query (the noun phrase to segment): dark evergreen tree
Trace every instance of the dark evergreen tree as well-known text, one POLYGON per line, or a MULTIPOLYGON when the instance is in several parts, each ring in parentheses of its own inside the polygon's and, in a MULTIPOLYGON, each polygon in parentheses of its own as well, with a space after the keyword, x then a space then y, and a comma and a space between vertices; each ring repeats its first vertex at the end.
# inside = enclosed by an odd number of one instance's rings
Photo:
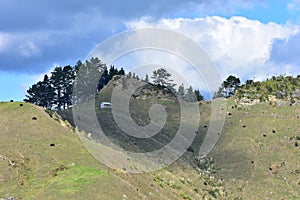
POLYGON ((72 97, 77 100, 76 101, 75 103, 80 103, 86 101, 93 95, 98 91, 101 86, 101 81, 106 81, 106 80, 105 76, 100 76, 105 73, 106 65, 101 62, 98 58, 91 58, 90 61, 86 60, 85 63, 80 66, 80 74, 77 75, 75 80, 76 90, 76 95, 72 97), (104 80, 101 79, 104 77, 104 80))
POLYGON ((24 99, 25 102, 29 102, 39 106, 41 106, 45 108, 50 109, 52 108, 54 92, 54 89, 52 88, 50 80, 48 76, 46 75, 45 74, 43 81, 39 81, 38 83, 32 85, 27 91, 28 94, 26 95, 27 99, 24 99))
POLYGON ((105 86, 111 80, 114 75, 125 75, 125 71, 122 67, 120 71, 112 65, 108 71, 106 65, 101 62, 98 58, 91 58, 90 60, 86 60, 84 64, 79 60, 74 67, 69 65, 62 68, 58 66, 51 72, 51 76, 50 78, 46 75, 44 76, 44 80, 32 85, 27 91, 26 99, 24 101, 33 103, 37 105, 42 106, 48 109, 54 108, 59 110, 68 108, 73 104, 80 103, 86 101, 94 94, 105 86), (73 88, 76 84, 76 90, 73 95, 73 88))
POLYGON ((185 93, 184 85, 182 83, 178 88, 177 96, 181 99, 184 99, 185 93))
POLYGON ((63 109, 65 109, 72 105, 72 98, 73 86, 75 78, 75 69, 68 65, 63 68, 63 80, 64 80, 62 89, 63 95, 63 109))
POLYGON ((127 76, 130 78, 132 77, 132 72, 129 72, 127 76))
POLYGON ((239 78, 231 75, 224 81, 223 82, 219 88, 219 90, 215 93, 214 98, 222 97, 226 97, 227 98, 233 95, 235 91, 241 83, 239 78))
POLYGON ((224 87, 226 91, 226 97, 229 97, 233 95, 235 90, 236 90, 241 83, 239 78, 238 78, 234 76, 230 75, 223 83, 224 87))
POLYGON ((147 73, 145 77, 145 82, 148 83, 149 83, 149 77, 147 73))
POLYGON ((50 110, 52 109, 53 103, 54 93, 54 89, 51 84, 51 82, 48 76, 49 75, 45 75, 43 80, 42 83, 42 90, 41 94, 42 98, 42 106, 50 110))
POLYGON ((76 76, 78 72, 82 64, 83 63, 79 60, 78 60, 74 67, 75 73, 76 76))
POLYGON ((63 105, 64 105, 63 91, 64 81, 64 75, 62 67, 55 67, 54 71, 50 73, 52 73, 51 79, 51 83, 54 89, 54 96, 53 101, 56 106, 56 109, 61 110, 63 105))
POLYGON ((39 104, 39 97, 40 99, 39 95, 38 84, 33 84, 27 91, 26 99, 24 99, 25 102, 29 102, 34 104, 37 105, 39 104))
POLYGON ((111 80, 114 75, 118 75, 119 74, 117 68, 116 68, 112 65, 109 70, 109 72, 108 77, 109 77, 108 81, 111 80))
POLYGON ((197 100, 197 101, 201 101, 205 99, 204 98, 201 94, 199 90, 195 90, 195 92, 194 90, 195 96, 197 100))
POLYGON ((124 71, 123 66, 118 73, 118 75, 122 75, 121 76, 125 75, 125 69, 124 71))
POLYGON ((186 100, 184 101, 191 102, 195 102, 196 101, 196 97, 193 89, 191 85, 186 91, 186 94, 184 99, 186 100))
POLYGON ((159 69, 158 69, 154 71, 153 72, 153 76, 151 78, 153 79, 153 83, 157 85, 168 87, 174 88, 173 87, 177 84, 172 84, 173 80, 170 79, 171 75, 166 69, 162 68, 161 68, 159 69))

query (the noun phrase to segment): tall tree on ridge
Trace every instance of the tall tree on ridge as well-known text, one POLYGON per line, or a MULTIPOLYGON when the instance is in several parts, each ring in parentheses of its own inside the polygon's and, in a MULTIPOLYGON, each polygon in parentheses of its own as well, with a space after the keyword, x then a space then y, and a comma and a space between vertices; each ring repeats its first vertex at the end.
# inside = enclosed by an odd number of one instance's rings
POLYGON ((63 87, 63 105, 63 109, 65 109, 72 105, 72 98, 73 86, 75 78, 75 72, 74 67, 73 69, 70 65, 63 67, 63 80, 64 78, 63 87))
POLYGON ((149 77, 147 73, 145 77, 145 82, 148 83, 149 83, 149 77))
POLYGON ((50 109, 52 108, 53 102, 54 90, 51 84, 49 77, 46 75, 44 75, 44 77, 43 81, 39 81, 38 83, 32 85, 27 91, 28 94, 26 95, 27 99, 24 99, 25 102, 29 102, 39 106, 41 106, 45 108, 50 109))
POLYGON ((196 97, 193 89, 191 85, 186 91, 185 100, 188 102, 195 102, 196 101, 196 97))
POLYGON ((230 75, 223 83, 224 88, 226 92, 226 97, 229 97, 233 95, 235 90, 236 90, 241 83, 239 78, 236 77, 232 75, 230 75))
POLYGON ((55 105, 58 110, 61 110, 63 105, 64 105, 63 92, 64 80, 64 76, 62 67, 55 67, 54 71, 50 73, 52 73, 51 79, 51 83, 54 89, 54 98, 53 100, 55 105))
POLYGON ((177 95, 180 99, 184 99, 185 93, 185 91, 183 83, 178 87, 178 90, 177 95))
POLYGON ((153 76, 151 78, 153 79, 153 83, 157 85, 173 88, 176 84, 171 83, 173 82, 173 80, 169 78, 172 76, 166 69, 162 68, 158 69, 154 71, 153 72, 153 76))
POLYGON ((201 101, 205 99, 204 98, 201 94, 199 90, 196 90, 194 91, 197 101, 201 101))

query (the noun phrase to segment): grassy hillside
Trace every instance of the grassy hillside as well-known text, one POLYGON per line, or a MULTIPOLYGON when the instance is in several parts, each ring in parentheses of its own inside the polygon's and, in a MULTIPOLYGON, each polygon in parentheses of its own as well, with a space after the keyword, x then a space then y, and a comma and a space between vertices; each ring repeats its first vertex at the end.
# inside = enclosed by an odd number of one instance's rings
POLYGON ((228 114, 225 126, 220 140, 216 147, 210 154, 215 160, 215 164, 218 169, 218 176, 224 178, 229 200, 230 199, 296 199, 300 198, 300 137, 300 106, 271 106, 267 103, 253 105, 243 107, 236 104, 232 99, 228 99, 228 114))
POLYGON ((1 138, 0 143, 0 198, 16 197, 18 199, 115 199, 201 199, 205 196, 211 197, 224 195, 221 182, 219 182, 216 190, 217 179, 201 173, 185 162, 179 160, 171 166, 156 172, 140 174, 129 174, 125 171, 119 170, 112 170, 104 166, 90 155, 82 144, 77 134, 64 123, 55 117, 51 118, 43 109, 30 104, 25 104, 21 107, 19 103, 0 103, 0 126, 1 130, 0 135, 1 138))
MULTIPOLYGON (((227 113, 225 125, 221 137, 214 150, 209 154, 208 159, 200 162, 191 159, 193 152, 197 152, 209 124, 210 108, 210 102, 201 102, 199 106, 201 114, 201 119, 198 132, 200 133, 187 153, 182 158, 185 167, 187 162, 190 170, 185 170, 185 173, 193 172, 196 168, 201 169, 197 175, 202 178, 203 184, 196 188, 207 192, 201 195, 208 199, 212 198, 239 199, 296 199, 300 198, 299 190, 300 188, 300 163, 299 159, 300 155, 300 127, 298 126, 300 118, 300 106, 296 103, 290 105, 289 95, 281 99, 283 103, 279 105, 277 98, 273 99, 274 102, 260 102, 259 97, 264 96, 269 97, 274 94, 267 88, 275 87, 271 90, 275 92, 276 84, 288 84, 279 91, 287 94, 297 91, 296 87, 297 83, 287 77, 281 79, 278 77, 259 84, 259 90, 257 87, 257 83, 241 87, 237 92, 244 93, 244 97, 252 100, 259 99, 255 104, 240 104, 241 99, 238 95, 231 98, 227 99, 227 113), (213 179, 206 179, 211 176, 213 179), (209 185, 209 189, 205 188, 209 185)), ((149 121, 147 111, 152 103, 160 103, 169 109, 170 121, 166 125, 166 131, 164 135, 170 135, 172 139, 172 130, 177 127, 176 115, 179 111, 176 102, 161 99, 154 101, 151 97, 156 95, 149 95, 150 99, 142 95, 140 97, 131 99, 131 104, 137 106, 132 108, 131 116, 138 123, 145 124, 149 121)), ((134 142, 127 138, 122 136, 122 132, 110 123, 113 119, 109 110, 96 110, 98 118, 107 132, 114 132, 116 136, 112 138, 115 142, 128 148, 133 151, 140 151, 144 149, 134 146, 134 142)), ((102 101, 109 101, 114 85, 110 84, 100 92, 96 98, 96 106, 102 101)), ((160 185, 167 184, 163 175, 157 176, 154 172, 154 179, 160 185)), ((183 166, 179 166, 175 164, 177 170, 182 170, 183 166)), ((165 143, 157 138, 157 141, 165 143)), ((140 145, 144 148, 148 145, 140 145)), ((149 143, 154 146, 152 142, 149 143)))
MULTIPOLYGON (((0 154, 2 158, 0 161, 0 198, 8 197, 16 197, 22 199, 107 199, 111 196, 121 198, 121 196, 131 190, 131 186, 119 180, 119 178, 108 172, 106 168, 102 166, 86 151, 77 135, 69 128, 60 124, 49 116, 43 109, 29 104, 25 104, 21 108, 20 103, 1 103, 0 106, 0 147, 1 145, 0 154), (117 191, 111 188, 119 188, 117 191), (102 183, 100 188, 98 183, 102 183), (35 116, 36 120, 31 119, 35 116)), ((136 192, 132 191, 132 197, 136 196, 136 192)))
MULTIPOLYGON (((300 199, 300 105, 296 103, 290 105, 289 103, 277 104, 267 102, 252 104, 241 104, 237 95, 226 100, 228 108, 221 108, 227 111, 225 125, 219 141, 207 158, 199 160, 195 157, 208 128, 211 109, 211 101, 204 101, 199 103, 200 114, 201 118, 196 138, 191 146, 181 158, 171 165, 157 171, 138 174, 131 174, 125 169, 114 170, 107 167, 91 156, 82 143, 77 132, 65 122, 56 115, 34 105, 23 103, 0 103, 0 198, 15 197, 19 199, 97 199, 101 200, 112 199, 245 199, 300 199)), ((92 133, 91 138, 97 140, 97 135, 93 134, 95 126, 89 123, 90 119, 89 112, 96 108, 96 115, 100 124, 105 130, 108 137, 115 143, 130 151, 141 152, 158 148, 170 141, 178 129, 180 110, 176 101, 170 96, 166 98, 159 92, 154 94, 148 88, 146 93, 141 92, 130 100, 132 107, 131 116, 137 124, 143 126, 149 123, 148 111, 151 105, 158 103, 167 108, 168 117, 164 129, 156 136, 144 142, 130 137, 123 133, 114 122, 111 110, 98 109, 100 101, 109 101, 115 83, 109 85, 100 92, 96 98, 96 106, 90 104, 81 122, 89 125, 85 131, 92 133)), ((68 110, 59 113, 73 125, 72 110, 68 110)), ((291 99, 282 99, 287 102, 291 99)), ((249 90, 255 89, 251 86, 249 90)))

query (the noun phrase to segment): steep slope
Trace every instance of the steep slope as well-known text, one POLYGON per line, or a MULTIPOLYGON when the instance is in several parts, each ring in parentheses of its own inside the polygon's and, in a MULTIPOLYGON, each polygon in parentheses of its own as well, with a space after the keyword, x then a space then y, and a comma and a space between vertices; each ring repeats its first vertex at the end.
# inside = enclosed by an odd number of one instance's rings
POLYGON ((205 196, 209 198, 225 195, 222 184, 215 178, 207 173, 201 173, 193 167, 186 163, 180 160, 170 166, 155 172, 139 174, 130 174, 123 170, 114 170, 107 168, 90 155, 83 145, 77 133, 70 128, 58 118, 54 115, 52 119, 42 108, 26 103, 0 103, 0 156, 0 198, 35 199, 97 199, 101 200, 112 199, 201 199, 205 196))
MULTIPOLYGON (((300 129, 299 125, 300 115, 300 106, 294 93, 295 102, 291 104, 289 97, 291 91, 297 91, 296 82, 285 82, 284 79, 274 79, 270 81, 259 83, 260 89, 256 88, 255 84, 238 90, 244 95, 242 99, 238 96, 227 99, 227 114, 224 128, 219 141, 212 152, 208 155, 208 159, 197 162, 185 158, 193 158, 193 152, 197 152, 207 128, 211 110, 209 101, 199 103, 201 118, 199 129, 199 134, 193 144, 182 158, 171 166, 154 173, 139 175, 125 175, 121 173, 121 177, 139 190, 144 187, 149 195, 150 181, 154 182, 160 190, 156 194, 161 194, 169 190, 170 194, 158 196, 160 198, 175 199, 180 198, 187 199, 212 198, 239 199, 299 199, 300 175, 300 129), (281 84, 288 83, 286 87, 292 90, 279 90, 289 95, 285 99, 281 99, 283 103, 279 103, 278 99, 268 99, 273 102, 259 102, 259 96, 269 97, 271 89, 275 92, 277 82, 281 84), (242 102, 243 98, 251 101, 257 99, 254 104, 242 102)), ((164 99, 163 95, 157 98, 156 94, 150 91, 144 92, 140 89, 131 100, 132 105, 131 116, 137 123, 144 125, 149 121, 148 111, 151 104, 160 103, 169 109, 170 120, 164 135, 172 134, 172 130, 176 130, 177 124, 176 118, 179 111, 171 97, 164 99)), ((98 108, 101 101, 109 101, 114 87, 118 84, 116 80, 104 88, 96 97, 96 105, 94 106, 98 119, 106 129, 106 133, 111 135, 114 142, 133 151, 140 151, 147 146, 142 144, 140 149, 116 127, 111 125, 113 118, 110 110, 103 110, 98 108)), ((71 111, 61 113, 72 121, 71 111)), ((159 142, 164 143, 169 138, 157 138, 159 142)), ((86 131, 93 133, 92 124, 86 131)), ((89 122, 88 115, 81 120, 89 122)), ((150 146, 155 146, 151 141, 150 146)))
POLYGON ((0 156, 0 198, 9 197, 16 197, 20 199, 109 199, 112 197, 116 199, 121 199, 123 194, 128 194, 128 197, 138 196, 137 192, 132 189, 130 185, 113 175, 86 151, 79 138, 70 128, 63 126, 49 116, 43 109, 30 104, 10 103, 0 103, 0 156), (118 187, 118 190, 113 189, 118 187))
POLYGON ((300 199, 300 135, 300 106, 275 106, 268 103, 263 103, 250 106, 243 106, 236 104, 233 99, 228 99, 228 114, 225 126, 220 141, 210 155, 214 158, 216 167, 218 168, 218 176, 224 178, 229 199, 300 199))

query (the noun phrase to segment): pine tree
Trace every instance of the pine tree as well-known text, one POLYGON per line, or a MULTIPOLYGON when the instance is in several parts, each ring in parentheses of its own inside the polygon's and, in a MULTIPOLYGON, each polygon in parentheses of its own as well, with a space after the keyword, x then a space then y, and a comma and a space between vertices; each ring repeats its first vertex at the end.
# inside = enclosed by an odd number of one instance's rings
POLYGON ((39 95, 38 86, 37 84, 33 84, 27 91, 26 99, 24 99, 25 102, 29 102, 34 104, 37 105, 38 105, 39 101, 39 95))
POLYGON ((195 95, 197 101, 201 101, 205 99, 204 98, 201 94, 199 90, 196 90, 194 91, 195 95))
POLYGON ((123 66, 118 73, 118 74, 122 76, 125 75, 125 69, 124 71, 123 66))
POLYGON ((52 88, 50 80, 47 75, 45 75, 43 81, 39 81, 38 83, 32 85, 27 91, 28 94, 26 95, 27 99, 24 99, 25 102, 29 102, 39 106, 41 106, 45 108, 50 109, 52 108, 54 92, 54 89, 52 88))
POLYGON ((63 71, 62 67, 55 67, 54 71, 50 73, 52 73, 51 79, 51 83, 54 89, 54 96, 53 100, 55 105, 56 105, 56 109, 61 110, 64 103, 63 95, 63 91, 64 79, 63 71))
POLYGON ((172 84, 173 80, 169 79, 171 76, 171 75, 166 69, 162 68, 158 69, 154 71, 153 72, 153 76, 151 78, 153 79, 153 83, 157 85, 168 87, 174 88, 173 87, 177 84, 172 84))
POLYGON ((229 97, 233 95, 235 90, 237 89, 241 82, 240 83, 240 79, 234 76, 230 75, 223 83, 224 88, 226 91, 226 97, 229 97))
POLYGON ((214 98, 222 97, 226 97, 227 98, 233 95, 236 89, 237 89, 241 82, 240 83, 240 79, 234 76, 230 75, 221 85, 218 90, 214 95, 214 98))
POLYGON ((191 85, 187 90, 186 93, 185 97, 185 101, 190 102, 195 102, 196 100, 195 94, 193 89, 191 85))
POLYGON ((185 93, 184 85, 182 83, 178 88, 177 96, 181 99, 184 99, 185 93))
POLYGON ((145 77, 145 82, 148 83, 149 83, 149 77, 147 73, 145 77))
POLYGON ((132 73, 130 71, 128 74, 129 79, 130 78, 132 77, 132 73))
POLYGON ((41 94, 42 98, 41 100, 42 104, 42 106, 50 110, 52 109, 54 93, 54 89, 51 84, 51 82, 48 76, 49 75, 44 75, 44 78, 42 82, 41 81, 42 85, 41 91, 42 90, 41 94))
POLYGON ((72 67, 68 65, 63 68, 63 78, 64 80, 62 90, 63 88, 63 109, 65 109, 72 105, 72 98, 73 86, 75 78, 75 71, 72 67))

